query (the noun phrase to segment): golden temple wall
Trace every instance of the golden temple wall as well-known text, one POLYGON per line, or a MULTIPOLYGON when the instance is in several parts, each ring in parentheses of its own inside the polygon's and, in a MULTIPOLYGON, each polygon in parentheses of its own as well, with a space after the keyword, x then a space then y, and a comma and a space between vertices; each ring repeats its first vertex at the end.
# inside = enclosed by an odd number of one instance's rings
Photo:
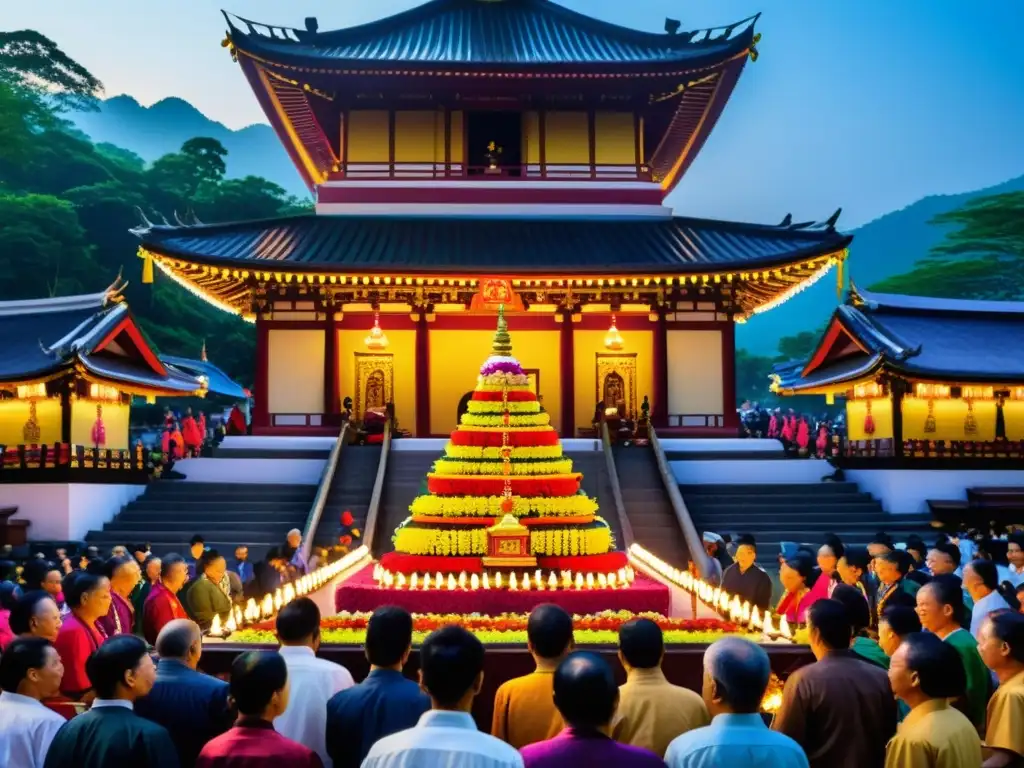
POLYGON ((389 119, 387 110, 353 110, 348 113, 348 161, 355 162, 389 163, 389 136, 389 119))
MULTIPOLYGON (((390 353, 393 370, 393 401, 400 428, 415 432, 416 418, 416 397, 417 383, 415 373, 416 363, 415 330, 387 330, 389 344, 384 354, 390 353)), ((342 400, 347 396, 357 399, 357 391, 363 399, 364 409, 366 404, 365 387, 357 381, 359 368, 357 353, 364 355, 377 354, 367 350, 365 343, 367 332, 363 330, 338 330, 338 353, 340 372, 340 393, 342 400)))
POLYGON ((597 165, 628 165, 636 163, 636 131, 633 113, 617 112, 596 112, 595 117, 595 157, 597 165))
POLYGON ((868 400, 847 400, 847 427, 849 440, 866 440, 891 439, 893 435, 892 410, 891 400, 887 397, 868 400), (875 428, 873 434, 867 434, 864 429, 868 401, 871 403, 871 413, 875 428))
MULTIPOLYGON (((487 330, 431 330, 429 335, 430 351, 430 432, 436 435, 448 434, 456 427, 459 400, 475 387, 481 363, 490 355, 494 332, 487 330)), ((517 331, 513 333, 514 353, 526 370, 539 370, 540 393, 553 426, 559 427, 561 396, 559 334, 557 330, 545 331, 517 331)))
POLYGON ((547 164, 590 164, 588 114, 583 111, 552 111, 545 114, 545 147, 547 164))
POLYGON ((26 443, 25 434, 25 426, 30 417, 31 403, 35 401, 36 411, 36 420, 39 430, 38 444, 52 444, 61 442, 62 433, 61 426, 61 406, 59 398, 47 398, 33 401, 18 399, 0 401, 0 444, 12 446, 26 443))
MULTIPOLYGON (((604 345, 606 331, 574 330, 574 379, 575 427, 590 426, 595 406, 598 401, 597 354, 609 354, 604 345)), ((626 355, 636 354, 635 399, 637 411, 645 394, 653 397, 653 331, 622 331, 625 349, 613 354, 626 355)))
POLYGON ((101 448, 113 450, 124 450, 129 448, 129 416, 130 408, 127 404, 111 403, 99 403, 87 400, 73 400, 72 405, 71 444, 92 447, 92 430, 97 418, 97 406, 102 406, 102 418, 105 431, 106 443, 101 448))

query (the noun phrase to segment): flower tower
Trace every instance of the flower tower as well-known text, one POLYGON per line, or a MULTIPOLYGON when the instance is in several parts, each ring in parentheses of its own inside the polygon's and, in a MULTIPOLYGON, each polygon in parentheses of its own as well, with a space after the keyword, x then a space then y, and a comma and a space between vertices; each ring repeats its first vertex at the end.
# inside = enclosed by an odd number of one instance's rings
POLYGON ((598 503, 580 489, 582 475, 573 471, 573 461, 564 455, 561 442, 539 402, 519 361, 512 355, 512 342, 501 306, 490 355, 484 363, 467 410, 427 479, 427 494, 417 497, 410 506, 410 515, 394 533, 394 551, 383 556, 377 574, 379 581, 397 580, 442 587, 453 579, 471 580, 481 588, 546 589, 626 587, 633 577, 624 552, 615 551, 612 533, 606 521, 597 515, 598 503))

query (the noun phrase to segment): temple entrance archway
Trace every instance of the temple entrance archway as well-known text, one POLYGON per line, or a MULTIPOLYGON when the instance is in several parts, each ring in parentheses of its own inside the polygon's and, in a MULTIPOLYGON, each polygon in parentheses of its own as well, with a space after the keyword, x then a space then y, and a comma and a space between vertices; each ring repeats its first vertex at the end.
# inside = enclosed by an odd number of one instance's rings
POLYGON ((462 415, 468 412, 468 404, 472 398, 473 391, 469 391, 462 396, 458 404, 456 422, 457 424, 461 423, 461 419, 462 415))

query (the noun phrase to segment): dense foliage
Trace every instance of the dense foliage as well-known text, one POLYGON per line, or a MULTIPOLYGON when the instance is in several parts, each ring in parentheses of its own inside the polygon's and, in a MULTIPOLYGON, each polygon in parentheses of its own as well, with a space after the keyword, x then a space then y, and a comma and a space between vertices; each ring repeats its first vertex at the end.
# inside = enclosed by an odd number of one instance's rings
POLYGON ((197 357, 205 340, 210 359, 244 384, 252 385, 254 334, 250 325, 214 309, 158 274, 154 286, 140 285, 141 262, 135 257, 139 241, 128 230, 140 223, 138 209, 156 223, 191 212, 205 222, 271 217, 300 211, 305 206, 272 182, 255 176, 225 180, 225 148, 215 139, 197 137, 148 166, 135 154, 110 144, 96 144, 61 118, 64 110, 89 108, 102 89, 100 82, 43 35, 33 31, 0 32, 0 299, 19 299, 100 291, 121 271, 132 282, 126 295, 147 336, 162 353, 197 357))

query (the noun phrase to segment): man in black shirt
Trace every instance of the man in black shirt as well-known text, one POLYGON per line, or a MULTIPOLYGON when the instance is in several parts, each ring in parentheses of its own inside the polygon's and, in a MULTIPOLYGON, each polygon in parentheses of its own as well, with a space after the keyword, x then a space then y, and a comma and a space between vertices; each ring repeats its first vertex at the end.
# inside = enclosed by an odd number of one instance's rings
POLYGON ((756 564, 756 541, 752 535, 746 533, 737 539, 738 546, 735 557, 735 562, 723 572, 722 589, 732 595, 738 596, 741 601, 748 601, 762 611, 770 608, 772 595, 772 582, 768 574, 756 564))

